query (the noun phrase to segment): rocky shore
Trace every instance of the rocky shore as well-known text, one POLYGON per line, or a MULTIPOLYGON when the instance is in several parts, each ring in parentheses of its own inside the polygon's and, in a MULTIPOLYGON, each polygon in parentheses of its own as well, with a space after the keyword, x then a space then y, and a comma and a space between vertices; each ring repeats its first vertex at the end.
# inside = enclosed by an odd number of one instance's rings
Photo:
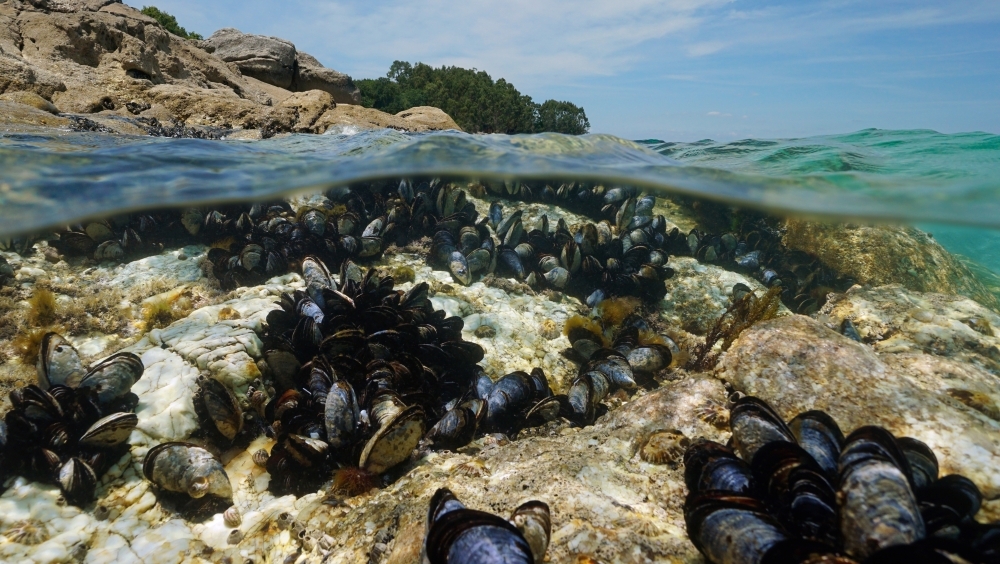
MULTIPOLYGON (((265 436, 222 454, 242 522, 234 527, 221 513, 203 522, 188 521, 160 503, 141 471, 147 449, 166 440, 186 440, 199 424, 193 401, 198 376, 208 373, 242 394, 261 373, 263 323, 282 293, 305 287, 295 272, 258 285, 223 293, 205 270, 207 247, 190 245, 124 264, 68 261, 43 242, 27 253, 3 252, 14 273, 14 284, 4 291, 9 301, 47 287, 55 293, 56 308, 71 308, 68 292, 91 288, 96 295, 118 288, 109 317, 124 319, 110 331, 88 331, 71 340, 90 359, 123 350, 139 355, 146 372, 132 390, 140 398, 130 452, 99 480, 96 503, 84 510, 65 503, 56 487, 16 478, 0 498, 0 560, 21 562, 334 562, 417 563, 428 503, 436 488, 448 487, 470 507, 505 515, 527 499, 543 499, 552 510, 551 562, 703 562, 685 531, 683 505, 686 492, 681 446, 659 448, 655 457, 648 452, 653 437, 668 431, 688 441, 700 437, 722 442, 728 440, 728 395, 732 390, 764 398, 786 419, 804 410, 823 409, 846 431, 871 423, 926 442, 936 452, 943 474, 960 473, 970 478, 986 497, 978 519, 987 523, 1000 517, 1000 419, 998 313, 956 292, 928 292, 907 288, 915 277, 928 286, 943 277, 953 283, 963 272, 914 274, 899 266, 913 256, 911 245, 879 249, 881 261, 867 262, 865 249, 845 248, 843 261, 872 264, 874 282, 831 294, 824 307, 806 317, 782 308, 777 317, 746 329, 709 371, 695 371, 675 365, 632 394, 618 393, 607 400, 608 410, 591 425, 579 426, 561 418, 511 438, 484 437, 456 450, 419 451, 389 476, 387 486, 347 499, 322 490, 302 496, 277 496, 268 490, 269 474, 253 461, 253 453, 274 443, 265 436), (156 301, 174 303, 172 316, 151 326, 142 311, 156 301), (845 319, 853 323, 859 341, 841 334, 845 319)), ((569 317, 590 314, 590 307, 560 292, 535 292, 513 279, 489 278, 463 287, 446 271, 430 269, 420 247, 391 249, 370 266, 394 273, 412 269, 413 278, 396 284, 402 290, 427 281, 433 306, 464 319, 463 339, 484 347, 483 367, 493 379, 512 371, 543 367, 555 392, 565 392, 577 369, 562 353, 570 344, 562 329, 569 317)), ((675 276, 665 281, 666 295, 648 317, 688 352, 696 348, 729 304, 734 288, 742 284, 762 294, 765 289, 753 278, 694 258, 670 257, 675 276)), ((35 379, 35 367, 9 355, 0 366, 6 389, 35 379)), ((526 205, 525 222, 532 225, 542 213, 575 226, 585 219, 553 205, 526 205)), ((932 240, 917 238, 924 256, 948 257, 932 240)), ((28 299, 7 304, 14 315, 29 315, 28 299)), ((679 207, 671 220, 680 225, 699 225, 679 207)), ((5 334, 1 349, 9 353, 13 336, 5 334)), ((477 208, 488 209, 488 201, 469 196, 477 208)))
POLYGON ((418 107, 393 115, 360 106, 358 90, 349 76, 323 66, 315 57, 296 49, 293 43, 277 38, 242 33, 234 29, 222 29, 203 41, 185 39, 167 32, 159 23, 117 0, 1 0, 0 5, 0 126, 10 131, 27 125, 146 135, 259 138, 285 132, 324 133, 333 128, 392 128, 404 131, 460 129, 449 116, 437 108, 418 107))

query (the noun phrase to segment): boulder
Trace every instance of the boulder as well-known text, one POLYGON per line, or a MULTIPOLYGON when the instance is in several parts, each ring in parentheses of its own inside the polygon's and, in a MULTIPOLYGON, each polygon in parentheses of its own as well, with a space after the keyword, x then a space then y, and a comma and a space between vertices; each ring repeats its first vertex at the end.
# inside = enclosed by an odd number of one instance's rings
POLYGON ((18 103, 30 106, 36 109, 41 110, 56 115, 60 113, 57 107, 50 101, 31 91, 12 91, 0 95, 0 100, 18 103))
POLYGON ((227 62, 235 64, 243 74, 256 78, 266 83, 289 89, 295 77, 296 61, 296 50, 293 43, 279 38, 245 33, 233 28, 225 28, 217 31, 200 44, 216 56, 227 62))
POLYGON ((312 90, 305 92, 299 92, 292 94, 277 105, 277 109, 289 109, 295 112, 297 119, 292 131, 314 133, 313 125, 317 122, 322 115, 335 105, 333 98, 329 93, 319 90, 312 90))
POLYGON ((318 133, 324 133, 331 129, 344 131, 352 128, 358 130, 389 128, 405 131, 422 131, 427 130, 424 126, 372 108, 366 108, 360 105, 338 104, 336 107, 325 112, 318 121, 314 124, 313 129, 318 133))
POLYGON ((296 76, 292 88, 297 91, 320 90, 331 94, 335 103, 340 104, 360 104, 360 92, 353 82, 350 76, 325 67, 315 58, 305 52, 297 52, 296 59, 297 66, 296 76))
MULTIPOLYGON (((961 473, 975 482, 989 500, 1000 496, 1000 474, 994 470, 1000 466, 1000 411, 1000 393, 996 388, 996 376, 988 370, 952 357, 910 351, 900 353, 882 352, 843 336, 816 320, 800 315, 791 315, 760 323, 744 332, 722 358, 717 375, 739 391, 765 399, 786 420, 806 410, 819 409, 830 414, 846 434, 862 425, 880 425, 896 435, 916 437, 928 444, 938 457, 942 474, 961 473)), ((908 297, 905 292, 895 300, 904 304, 908 297)))
POLYGON ((874 286, 889 284, 900 284, 909 290, 957 294, 969 297, 999 312, 1000 302, 967 268, 926 233, 912 227, 883 225, 859 225, 829 224, 802 220, 790 219, 786 222, 783 241, 789 248, 806 251, 815 255, 826 265, 839 273, 853 278, 858 284, 874 286))
POLYGON ((4 132, 13 132, 32 127, 54 127, 65 128, 71 126, 72 122, 67 118, 53 115, 47 111, 38 109, 34 106, 13 101, 8 101, 0 95, 0 115, 3 119, 2 124, 4 132))
POLYGON ((429 130, 453 130, 462 131, 461 127, 447 114, 442 110, 438 108, 429 106, 418 106, 398 113, 395 115, 408 121, 422 126, 429 130))

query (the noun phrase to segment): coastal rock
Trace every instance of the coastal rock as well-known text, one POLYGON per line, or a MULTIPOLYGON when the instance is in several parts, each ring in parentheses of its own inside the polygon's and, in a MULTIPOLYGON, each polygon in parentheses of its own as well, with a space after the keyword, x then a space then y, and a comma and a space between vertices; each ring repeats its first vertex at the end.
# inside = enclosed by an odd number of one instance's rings
POLYGON ((443 111, 437 108, 429 106, 419 106, 397 113, 396 116, 424 127, 428 130, 454 130, 461 131, 461 129, 455 121, 447 114, 443 111))
POLYGON ((899 284, 910 290, 956 294, 969 297, 996 311, 1000 311, 1000 301, 977 280, 966 267, 927 234, 915 228, 905 226, 832 224, 792 219, 785 221, 783 241, 789 248, 806 251, 815 255, 830 268, 862 285, 877 286, 888 284, 899 284))
POLYGON ((200 44, 207 50, 224 61, 232 63, 244 74, 270 84, 284 88, 290 88, 295 77, 296 61, 296 50, 294 44, 280 38, 244 33, 234 28, 222 28, 200 44))
POLYGON ((745 331, 725 354, 717 369, 717 375, 739 391, 762 398, 769 403, 786 419, 806 410, 818 409, 828 412, 847 433, 861 425, 881 425, 897 436, 912 436, 928 444, 938 456, 942 474, 960 473, 974 481, 988 499, 1000 498, 1000 475, 994 471, 1000 464, 1000 420, 990 408, 1000 404, 996 375, 973 364, 921 352, 880 353, 871 347, 843 336, 813 319, 798 314, 759 323, 745 331))
POLYGON ((16 102, 0 100, 0 113, 3 117, 1 122, 6 130, 16 130, 20 127, 35 127, 39 126, 46 127, 69 127, 72 123, 68 118, 53 115, 45 110, 40 110, 33 106, 16 102))
MULTIPOLYGON (((323 133, 330 130, 337 131, 358 130, 390 128, 402 131, 420 132, 435 129, 417 120, 412 120, 383 112, 378 110, 357 105, 339 104, 335 107, 323 114, 313 127, 317 133, 323 133)), ((448 129, 456 128, 449 125, 448 129)), ((450 123, 454 124, 453 120, 449 119, 450 123)))
POLYGON ((57 107, 50 101, 33 92, 27 91, 15 91, 2 94, 0 94, 0 100, 27 105, 46 112, 56 115, 60 113, 57 107))
POLYGON ((296 54, 296 74, 293 83, 293 88, 298 91, 320 90, 329 93, 337 104, 360 104, 360 93, 350 76, 325 67, 314 57, 299 50, 296 54))
POLYGON ((293 131, 315 133, 313 126, 324 113, 335 105, 333 96, 327 92, 320 90, 312 90, 305 92, 297 92, 284 99, 276 107, 292 109, 297 117, 293 131))
POLYGON ((0 93, 24 91, 36 94, 50 101, 55 92, 62 92, 66 90, 66 86, 55 74, 36 67, 25 61, 21 58, 7 53, 0 44, 0 93))

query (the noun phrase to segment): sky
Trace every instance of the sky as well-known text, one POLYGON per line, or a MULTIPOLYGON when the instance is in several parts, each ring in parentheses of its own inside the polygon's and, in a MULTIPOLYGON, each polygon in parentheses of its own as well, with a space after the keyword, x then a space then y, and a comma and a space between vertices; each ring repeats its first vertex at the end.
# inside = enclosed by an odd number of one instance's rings
MULTIPOLYGON (((849 132, 865 128, 932 129, 943 132, 984 131, 1000 134, 1000 0, 790 0, 425 0, 149 0, 176 17, 183 27, 206 36, 223 27, 288 39, 326 65, 356 79, 383 77, 394 60, 475 68, 508 81, 537 102, 552 98, 584 106, 594 133, 611 133, 625 138, 681 141, 792 137, 849 132)), ((137 8, 147 4, 126 0, 137 8)))

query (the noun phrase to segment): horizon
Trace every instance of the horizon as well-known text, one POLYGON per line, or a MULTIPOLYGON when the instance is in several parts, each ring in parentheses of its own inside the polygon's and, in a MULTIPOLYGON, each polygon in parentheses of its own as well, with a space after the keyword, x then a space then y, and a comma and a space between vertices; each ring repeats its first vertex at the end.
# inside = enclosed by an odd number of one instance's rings
POLYGON ((215 2, 212 6, 189 0, 162 0, 150 4, 128 0, 136 9, 151 4, 177 17, 179 24, 206 37, 222 27, 288 39, 329 67, 357 79, 384 77, 393 60, 478 69, 506 80, 538 103, 547 99, 566 100, 585 108, 593 133, 608 133, 625 138, 688 142, 707 139, 726 142, 749 138, 789 138, 842 134, 865 129, 927 129, 945 133, 1000 131, 1000 67, 994 63, 1000 50, 1000 2, 969 0, 944 8, 929 0, 910 2, 892 0, 873 6, 854 0, 812 0, 801 3, 751 0, 633 0, 615 7, 595 2, 515 3, 514 8, 440 0, 425 8, 394 1, 375 7, 356 1, 290 0, 279 7, 261 0, 215 2), (312 14, 303 25, 300 14, 312 14))

